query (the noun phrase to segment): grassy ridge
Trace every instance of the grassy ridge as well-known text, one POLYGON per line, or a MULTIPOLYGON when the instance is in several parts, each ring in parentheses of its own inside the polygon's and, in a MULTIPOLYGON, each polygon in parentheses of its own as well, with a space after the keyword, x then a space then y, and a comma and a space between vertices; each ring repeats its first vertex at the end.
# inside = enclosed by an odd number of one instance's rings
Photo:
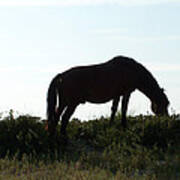
POLYGON ((176 121, 176 115, 169 118, 165 117, 139 116, 135 117, 128 117, 128 129, 123 129, 121 125, 120 114, 116 116, 115 122, 111 128, 109 125, 109 119, 104 117, 86 122, 82 122, 78 119, 74 119, 69 123, 67 131, 69 136, 68 144, 65 148, 62 144, 58 133, 56 138, 50 139, 44 129, 44 124, 38 117, 24 116, 19 116, 14 118, 12 110, 7 118, 3 118, 0 122, 0 179, 88 179, 172 179, 176 179, 180 178, 180 121, 176 121))

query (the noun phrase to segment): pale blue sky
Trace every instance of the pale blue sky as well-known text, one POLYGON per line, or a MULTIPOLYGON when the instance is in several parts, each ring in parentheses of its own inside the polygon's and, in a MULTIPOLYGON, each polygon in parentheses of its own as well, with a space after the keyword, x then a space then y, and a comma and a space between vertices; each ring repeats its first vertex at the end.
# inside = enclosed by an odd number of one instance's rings
MULTIPOLYGON (((178 113, 180 113, 180 83, 179 79, 180 75, 180 0, 155 0, 125 0, 127 1, 119 0, 72 0, 53 1, 48 0, 44 1, 40 0, 20 0, 16 1, 6 0, 7 1, 0 0, 0 80, 1 84, 0 103, 0 111, 4 111, 11 108, 22 113, 28 113, 44 117, 46 112, 46 95, 49 84, 54 75, 76 65, 99 63, 108 60, 117 55, 124 55, 132 57, 146 66, 151 71, 162 87, 164 87, 171 103, 170 112, 172 107, 178 113)), ((103 105, 93 105, 87 104, 79 107, 74 116, 82 119, 91 118, 102 115, 109 115, 111 104, 103 105)), ((149 104, 149 100, 142 94, 135 92, 130 100, 129 109, 129 113, 146 113, 150 111, 149 104)))

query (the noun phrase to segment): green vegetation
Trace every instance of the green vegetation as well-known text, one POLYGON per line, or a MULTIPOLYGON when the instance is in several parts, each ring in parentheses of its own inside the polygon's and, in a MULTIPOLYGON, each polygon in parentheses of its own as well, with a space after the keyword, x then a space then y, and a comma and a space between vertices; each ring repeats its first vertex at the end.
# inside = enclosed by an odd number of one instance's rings
POLYGON ((123 130, 120 120, 121 116, 119 113, 116 117, 113 126, 109 127, 109 119, 102 117, 98 119, 90 120, 87 122, 83 122, 77 119, 73 119, 68 125, 67 131, 69 136, 67 146, 63 146, 61 140, 59 130, 59 125, 57 129, 58 131, 56 138, 49 138, 47 133, 44 129, 44 124, 39 117, 25 116, 19 116, 15 118, 11 110, 9 114, 6 118, 1 118, 0 125, 0 179, 11 179, 15 180, 28 179, 61 179, 78 180, 93 179, 104 180, 109 179, 116 180, 123 179, 127 180, 142 179, 148 180, 153 179, 180 179, 180 121, 176 121, 176 116, 166 117, 142 116, 128 117, 128 128, 123 130))

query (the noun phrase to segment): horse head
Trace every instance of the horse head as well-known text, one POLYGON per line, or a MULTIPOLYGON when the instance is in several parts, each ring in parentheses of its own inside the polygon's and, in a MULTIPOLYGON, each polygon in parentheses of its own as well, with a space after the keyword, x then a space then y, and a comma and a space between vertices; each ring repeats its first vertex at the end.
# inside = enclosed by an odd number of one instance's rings
POLYGON ((156 97, 154 101, 152 101, 151 108, 153 112, 157 115, 167 115, 167 116, 169 115, 168 112, 169 101, 165 93, 164 94, 164 89, 162 88, 160 88, 160 91, 156 92, 156 97))

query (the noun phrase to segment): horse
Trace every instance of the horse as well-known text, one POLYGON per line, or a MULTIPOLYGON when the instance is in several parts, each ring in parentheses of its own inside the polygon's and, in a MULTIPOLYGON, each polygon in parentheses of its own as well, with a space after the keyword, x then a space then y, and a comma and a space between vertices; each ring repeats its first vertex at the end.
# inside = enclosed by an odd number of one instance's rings
POLYGON ((156 115, 168 115, 168 109, 169 101, 167 97, 164 92, 164 89, 159 86, 156 80, 150 72, 141 64, 132 58, 123 56, 117 56, 106 62, 98 64, 83 66, 74 67, 62 73, 56 75, 51 82, 48 89, 47 100, 47 122, 46 129, 50 134, 54 134, 56 130, 57 125, 61 115, 62 115, 61 127, 60 132, 62 136, 66 136, 66 129, 68 122, 78 105, 86 102, 95 103, 105 103, 112 100, 111 114, 110 121, 110 125, 113 123, 120 99, 122 95, 122 101, 121 112, 122 116, 121 121, 123 127, 127 126, 126 114, 129 100, 130 96, 133 91, 137 89, 150 99, 151 103, 151 108, 152 112, 156 115))

